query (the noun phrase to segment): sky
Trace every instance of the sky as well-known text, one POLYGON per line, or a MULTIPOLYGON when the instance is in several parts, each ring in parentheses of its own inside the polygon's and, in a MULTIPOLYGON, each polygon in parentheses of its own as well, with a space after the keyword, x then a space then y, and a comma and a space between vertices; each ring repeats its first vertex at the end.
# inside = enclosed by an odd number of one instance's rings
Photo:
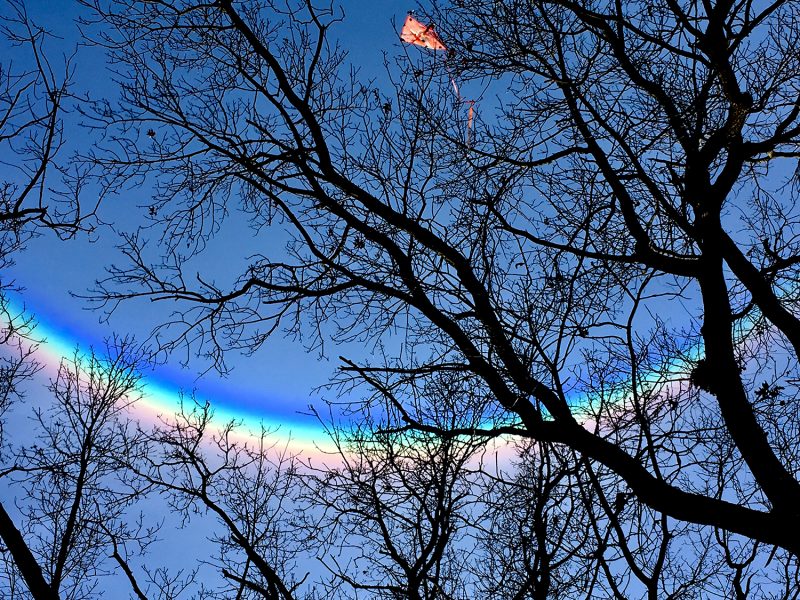
MULTIPOLYGON (((213 370, 204 359, 176 352, 164 363, 144 371, 145 401, 140 405, 143 417, 172 412, 177 407, 181 394, 194 394, 199 400, 211 402, 221 422, 236 418, 255 431, 263 424, 308 451, 326 437, 309 405, 327 414, 326 401, 336 401, 335 391, 323 388, 337 368, 339 354, 359 359, 370 351, 357 345, 326 347, 326 355, 307 350, 299 341, 275 335, 250 357, 231 352, 225 357, 231 369, 226 377, 213 370)), ((15 267, 3 275, 6 283, 11 279, 24 291, 13 298, 16 305, 27 309, 39 320, 38 336, 45 339, 40 358, 53 372, 61 356, 70 354, 76 346, 102 348, 104 340, 113 335, 134 335, 137 340, 146 340, 154 327, 168 320, 176 305, 170 301, 154 303, 146 300, 124 302, 111 316, 85 299, 110 263, 125 263, 114 231, 101 226, 92 241, 84 235, 65 243, 48 234, 32 241, 26 251, 17 256, 15 267)), ((411 56, 432 51, 402 44, 398 34, 407 13, 415 4, 402 0, 377 0, 370 2, 347 0, 341 4, 345 14, 344 22, 337 24, 330 35, 347 51, 349 63, 358 68, 363 79, 385 79, 383 62, 408 50, 411 56)), ((73 93, 97 97, 115 93, 110 71, 100 50, 82 45, 76 21, 85 11, 75 2, 49 2, 45 0, 29 0, 25 3, 33 20, 57 35, 48 48, 52 55, 76 53, 73 93)), ((242 264, 242 258, 266 248, 280 252, 283 241, 271 231, 269 236, 252 232, 243 214, 233 211, 201 259, 204 276, 209 272, 223 279, 238 275, 225 270, 228 264, 242 264)), ((143 223, 150 201, 150 190, 145 185, 105 199, 99 210, 100 219, 130 233, 143 223)), ((87 136, 74 109, 66 118, 67 152, 87 150, 82 145, 87 136)), ((473 91, 468 86, 461 92, 468 97, 473 91)), ((447 31, 438 32, 446 42, 447 31)))
MULTIPOLYGON (((316 417, 310 414, 309 405, 326 414, 326 400, 335 401, 335 392, 323 388, 337 367, 339 354, 359 358, 369 351, 357 346, 326 347, 326 357, 305 348, 301 342, 275 335, 250 357, 230 352, 226 357, 231 370, 225 377, 209 367, 203 359, 176 352, 166 362, 144 372, 145 402, 141 403, 142 416, 171 412, 177 405, 182 392, 211 402, 220 421, 237 418, 256 431, 262 423, 308 451, 325 437, 316 417)), ((145 341, 155 326, 168 320, 176 305, 171 302, 132 301, 123 303, 111 316, 84 298, 112 262, 124 262, 121 252, 114 247, 119 237, 107 227, 100 227, 93 241, 83 235, 65 243, 48 234, 32 241, 26 251, 16 256, 16 266, 4 275, 6 283, 10 279, 24 291, 12 299, 17 306, 24 307, 39 320, 38 336, 46 340, 39 357, 53 372, 61 356, 70 355, 76 346, 101 348, 110 335, 131 335, 145 341)), ((376 0, 372 2, 349 0, 342 3, 346 18, 330 34, 347 50, 350 64, 360 69, 363 79, 384 78, 383 57, 400 56, 406 49, 397 35, 408 11, 416 6, 403 0, 376 0)), ((80 33, 75 22, 84 12, 77 2, 48 2, 44 0, 29 0, 26 5, 33 20, 57 35, 48 48, 54 55, 76 53, 73 92, 96 97, 114 93, 110 70, 101 51, 80 45, 80 33)), ((242 215, 232 211, 221 232, 211 241, 212 247, 201 256, 203 272, 225 277, 235 275, 226 271, 227 264, 240 264, 245 256, 263 250, 265 243, 280 251, 281 238, 255 235, 242 215)), ((150 202, 149 189, 145 186, 105 199, 99 210, 100 219, 120 230, 133 231, 143 223, 150 202)), ((87 137, 74 110, 66 119, 68 147, 65 152, 86 150, 80 144, 87 137)), ((413 46, 409 53, 430 52, 413 46)), ((446 40, 446 30, 439 33, 446 40)))
MULTIPOLYGON (((226 378, 207 368, 207 364, 191 356, 185 366, 180 365, 185 356, 174 355, 169 362, 143 373, 144 397, 136 405, 137 418, 146 422, 159 415, 171 415, 178 407, 182 391, 211 402, 219 423, 233 419, 243 422, 243 431, 258 431, 262 424, 275 431, 272 440, 317 461, 329 461, 332 448, 318 420, 309 414, 309 404, 325 412, 325 400, 334 400, 334 393, 317 389, 331 378, 339 354, 356 352, 354 348, 331 348, 327 359, 292 340, 275 336, 252 356, 229 354, 230 373, 226 378)), ((26 250, 15 257, 16 265, 1 275, 5 285, 12 281, 22 292, 11 297, 13 305, 34 315, 38 321, 36 336, 44 341, 36 356, 45 366, 42 377, 54 377, 61 358, 71 356, 76 347, 102 349, 105 340, 114 334, 146 339, 152 327, 167 319, 174 306, 167 303, 134 302, 123 306, 107 319, 102 311, 90 308, 83 297, 104 274, 105 267, 120 257, 113 232, 100 228, 94 242, 83 236, 65 243, 48 234, 31 241, 26 250)), ((345 20, 333 34, 349 53, 349 60, 367 76, 380 77, 384 52, 393 55, 403 51, 397 34, 406 14, 414 5, 402 0, 344 0, 345 20)), ((55 59, 76 52, 73 92, 96 96, 113 90, 104 57, 92 48, 78 47, 80 39, 75 20, 83 13, 77 2, 70 0, 25 0, 31 18, 57 36, 48 46, 55 59)), ((175 526, 159 543, 158 551, 170 568, 192 568, 195 560, 206 556, 210 523, 203 518, 182 527, 175 526)), ((216 251, 204 253, 205 268, 223 270, 228 258, 246 256, 256 242, 250 229, 235 216, 215 241, 216 251)), ((108 200, 100 207, 100 219, 134 230, 143 220, 149 200, 146 187, 108 200)), ((67 118, 65 153, 86 149, 81 145, 86 138, 73 111, 67 118)), ((102 583, 106 592, 128 594, 127 583, 116 579, 102 583)), ((14 429, 20 441, 27 438, 33 424, 24 417, 14 429)), ((0 497, 14 514, 15 502, 7 502, 13 490, 1 486, 0 497)), ((153 518, 169 514, 164 506, 147 504, 153 518)), ((31 395, 16 415, 38 404, 31 395)), ((46 401, 47 391, 39 385, 40 400, 46 401)))
MULTIPOLYGON (((144 399, 138 403, 138 416, 147 419, 176 410, 183 392, 211 402, 220 421, 242 420, 246 429, 258 430, 261 424, 277 431, 277 437, 308 455, 329 451, 325 432, 310 411, 310 404, 324 414, 327 401, 336 400, 335 392, 324 388, 338 365, 338 355, 361 356, 370 350, 353 345, 327 348, 327 357, 308 350, 296 340, 275 335, 251 356, 228 354, 230 372, 226 377, 209 368, 205 360, 177 353, 167 362, 144 371, 144 399)), ((6 285, 10 279, 23 291, 11 298, 15 306, 31 312, 39 322, 37 336, 45 340, 37 358, 47 366, 45 374, 53 375, 60 359, 71 354, 75 348, 103 347, 103 340, 114 334, 133 335, 140 340, 146 339, 153 327, 168 320, 176 305, 166 302, 137 301, 125 303, 111 315, 89 305, 84 297, 112 262, 122 259, 113 232, 101 226, 94 241, 83 237, 65 243, 48 234, 32 241, 26 251, 16 256, 16 265, 2 276, 6 285)), ((345 21, 331 33, 349 54, 349 63, 361 69, 364 78, 381 77, 384 56, 399 56, 404 50, 397 33, 412 3, 399 0, 344 0, 345 21)), ((245 220, 234 213, 213 243, 213 248, 203 254, 204 270, 226 275, 225 267, 262 248, 264 237, 256 238, 245 220)), ((72 53, 79 41, 75 20, 82 12, 75 1, 26 0, 32 19, 61 37, 49 46, 59 52, 72 53)), ((150 194, 146 186, 106 200, 100 208, 100 219, 131 232, 143 222, 150 194)), ((78 47, 73 91, 96 96, 113 89, 104 59, 96 50, 78 47)), ((72 114, 67 121, 68 152, 79 148, 86 137, 72 114)), ((182 530, 181 537, 173 536, 166 541, 180 548, 205 535, 201 524, 197 530, 182 530)), ((282 240, 274 238, 266 243, 279 246, 282 240)), ((446 42, 447 32, 439 32, 446 42)))
MULTIPOLYGON (((280 427, 283 434, 307 443, 320 438, 321 429, 307 408, 310 404, 324 410, 324 400, 333 399, 332 393, 318 388, 327 382, 336 367, 339 354, 365 351, 354 348, 329 348, 326 358, 307 350, 295 340, 275 336, 252 356, 228 355, 231 372, 226 378, 208 367, 201 359, 176 354, 166 363, 144 373, 148 412, 168 411, 176 405, 181 391, 211 402, 220 418, 236 418, 255 428, 262 420, 268 427, 280 427)), ((112 261, 121 258, 113 233, 101 226, 93 243, 85 236, 65 243, 48 234, 32 241, 26 251, 16 257, 16 266, 4 275, 5 281, 13 280, 24 292, 14 297, 15 304, 35 315, 39 322, 38 335, 46 340, 40 357, 51 366, 77 346, 102 348, 103 340, 116 333, 145 340, 154 326, 168 319, 175 306, 169 303, 130 302, 108 317, 83 298, 112 261)), ((345 20, 332 34, 349 53, 349 61, 367 77, 381 77, 384 52, 390 56, 403 51, 397 34, 408 10, 415 7, 408 2, 396 0, 378 0, 368 3, 351 0, 344 2, 345 20)), ((75 21, 84 11, 74 2, 31 0, 25 4, 33 20, 61 38, 50 40, 50 52, 69 54, 77 49, 73 91, 94 96, 108 93, 110 73, 102 55, 97 50, 78 46, 79 36, 75 21)), ((245 221, 234 214, 214 243, 213 252, 203 253, 204 269, 224 273, 229 258, 245 256, 261 247, 245 221)), ((100 219, 132 232, 140 222, 149 203, 147 187, 107 199, 100 207, 100 219)), ((84 149, 79 143, 86 138, 73 111, 67 118, 67 152, 84 149)))

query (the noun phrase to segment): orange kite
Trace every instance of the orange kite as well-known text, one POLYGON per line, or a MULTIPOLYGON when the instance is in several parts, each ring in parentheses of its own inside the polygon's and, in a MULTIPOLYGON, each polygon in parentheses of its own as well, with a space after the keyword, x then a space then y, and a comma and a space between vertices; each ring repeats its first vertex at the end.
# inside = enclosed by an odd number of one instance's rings
POLYGON ((435 31, 433 25, 424 25, 409 14, 407 17, 400 34, 401 40, 408 43, 435 50, 447 50, 447 48, 441 40, 435 31))

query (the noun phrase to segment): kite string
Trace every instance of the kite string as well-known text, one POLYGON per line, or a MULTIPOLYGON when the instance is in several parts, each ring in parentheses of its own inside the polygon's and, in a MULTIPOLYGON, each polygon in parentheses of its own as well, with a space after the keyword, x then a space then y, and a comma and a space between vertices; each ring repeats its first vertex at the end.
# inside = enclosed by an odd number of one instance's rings
POLYGON ((468 104, 469 107, 468 112, 468 119, 466 135, 466 143, 469 147, 474 115, 474 108, 475 100, 464 100, 461 95, 459 88, 455 80, 455 78, 449 65, 449 56, 446 56, 444 62, 445 68, 457 98, 459 104, 468 104))

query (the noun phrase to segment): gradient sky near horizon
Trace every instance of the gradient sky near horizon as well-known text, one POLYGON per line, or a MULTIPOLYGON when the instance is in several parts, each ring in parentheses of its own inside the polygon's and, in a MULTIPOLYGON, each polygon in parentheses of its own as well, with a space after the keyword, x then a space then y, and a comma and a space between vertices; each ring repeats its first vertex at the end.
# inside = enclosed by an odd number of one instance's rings
MULTIPOLYGON (((333 399, 334 393, 316 389, 327 382, 336 367, 338 354, 347 353, 348 348, 327 348, 329 359, 306 350, 300 342, 275 336, 252 356, 228 355, 232 373, 226 378, 207 368, 207 364, 194 357, 179 354, 144 375, 152 403, 166 411, 177 405, 179 392, 195 392, 200 399, 211 401, 222 416, 241 419, 254 426, 262 419, 270 427, 280 426, 286 432, 294 430, 294 436, 312 440, 321 430, 314 417, 308 415, 309 403, 324 410, 324 399, 333 399)), ((31 312, 40 323, 38 334, 48 340, 43 349, 50 364, 78 345, 100 347, 111 334, 132 335, 144 340, 154 326, 168 319, 175 305, 170 303, 132 302, 125 304, 104 322, 102 310, 92 310, 82 298, 115 259, 121 261, 121 253, 115 249, 115 234, 107 228, 99 227, 96 241, 91 243, 85 237, 64 243, 47 234, 32 241, 26 251, 16 257, 16 265, 2 276, 5 284, 11 280, 24 291, 13 300, 31 312)), ((403 51, 397 34, 408 10, 416 7, 406 0, 378 0, 368 3, 350 0, 341 3, 346 17, 331 33, 349 53, 349 62, 360 69, 365 78, 382 77, 384 53, 390 57, 403 51)), ((114 92, 110 72, 102 54, 93 48, 79 47, 80 33, 75 21, 85 12, 76 2, 50 2, 46 0, 30 0, 25 3, 32 20, 57 35, 47 45, 56 65, 61 56, 76 51, 73 92, 95 96, 114 92)), ((249 230, 245 221, 234 213, 214 242, 213 252, 203 253, 204 267, 223 269, 229 257, 243 257, 265 243, 249 230)), ((147 187, 109 198, 100 208, 100 219, 130 232, 141 222, 149 201, 147 187)), ((61 157, 80 148, 86 138, 74 115, 68 115, 66 130, 67 147, 61 157)), ((352 348, 352 353, 364 355, 364 348, 352 348)))

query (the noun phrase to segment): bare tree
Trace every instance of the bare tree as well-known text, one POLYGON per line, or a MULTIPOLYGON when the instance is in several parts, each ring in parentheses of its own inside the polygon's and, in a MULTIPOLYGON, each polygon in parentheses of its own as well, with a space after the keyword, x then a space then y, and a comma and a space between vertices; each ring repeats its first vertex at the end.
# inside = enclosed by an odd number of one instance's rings
POLYGON ((70 56, 54 60, 54 41, 50 33, 32 22, 22 0, 11 0, 4 5, 1 13, 0 38, 3 44, 3 61, 0 65, 0 148, 3 154, 3 178, 0 182, 0 258, 2 266, 8 266, 14 252, 22 248, 31 237, 46 231, 52 231, 62 238, 69 238, 81 231, 91 230, 96 202, 88 209, 79 202, 85 178, 83 173, 63 155, 65 151, 64 115, 69 111, 70 85, 75 71, 70 56))
POLYGON ((599 560, 584 560, 588 556, 597 555, 598 544, 594 543, 591 527, 592 521, 579 492, 582 487, 575 482, 577 466, 570 456, 557 448, 543 448, 531 444, 521 449, 515 465, 506 466, 495 473, 484 471, 481 495, 485 508, 478 523, 475 545, 479 548, 480 558, 476 562, 475 576, 481 596, 514 599, 573 598, 592 597, 592 569, 599 565, 599 560))
POLYGON ((37 440, 9 440, 5 448, 7 459, 2 474, 4 484, 13 494, 6 506, 0 503, 0 535, 4 551, 2 557, 10 577, 4 593, 11 598, 88 598, 94 596, 100 576, 116 568, 105 554, 112 538, 119 545, 146 542, 148 533, 135 525, 127 509, 140 492, 127 485, 119 470, 121 457, 135 455, 136 437, 129 432, 126 411, 137 398, 138 375, 134 369, 138 360, 129 342, 123 341, 111 348, 108 359, 92 353, 85 358, 77 354, 62 363, 50 387, 53 403, 35 409, 37 440), (24 581, 25 587, 16 584, 18 576, 24 581))
MULTIPOLYGON (((581 558, 575 572, 610 595, 682 596, 704 592, 754 597, 777 584, 788 599, 797 581, 799 489, 798 474, 798 217, 796 209, 800 82, 798 8, 793 2, 575 2, 568 0, 438 3, 432 14, 452 53, 446 65, 435 54, 400 57, 383 80, 358 81, 332 37, 341 11, 301 1, 91 1, 95 41, 106 48, 121 82, 121 100, 82 107, 105 140, 85 159, 102 170, 106 193, 151 176, 158 189, 148 212, 161 234, 156 256, 151 228, 122 240, 127 263, 115 266, 97 291, 110 308, 129 298, 175 299, 183 304, 164 349, 185 345, 210 355, 222 369, 225 350, 255 350, 281 328, 313 345, 358 340, 377 350, 397 331, 401 347, 343 361, 342 380, 376 393, 350 409, 368 411, 377 397, 390 404, 393 431, 453 440, 460 436, 535 440, 540 462, 515 483, 530 511, 516 530, 539 526, 530 555, 507 563, 525 575, 518 588, 556 590, 545 574, 555 560, 581 558), (244 257, 234 285, 184 272, 185 260, 200 254, 234 205, 247 213, 257 235, 282 226, 293 236, 284 251, 244 257), (445 67, 465 81, 481 82, 487 89, 471 132, 449 89, 445 67), (586 523, 544 523, 553 490, 574 502, 586 523), (457 380, 470 394, 430 394, 444 376, 457 380), (552 535, 574 535, 554 545, 552 535)), ((170 461, 152 462, 151 485, 173 486, 177 498, 214 512, 233 536, 229 581, 268 597, 293 597, 297 580, 276 568, 290 560, 265 561, 259 539, 241 525, 252 521, 205 493, 205 482, 236 473, 243 457, 219 447, 232 470, 216 471, 193 451, 205 419, 201 414, 161 440, 174 446, 177 471, 163 474, 170 461)))
POLYGON ((306 495, 309 509, 303 513, 302 525, 308 539, 317 543, 317 558, 332 575, 332 582, 320 584, 327 597, 407 598, 420 600, 470 598, 475 596, 468 566, 473 562, 473 546, 466 538, 473 527, 474 477, 470 475, 469 461, 476 462, 478 445, 474 440, 443 437, 411 430, 390 430, 387 423, 366 418, 357 426, 349 425, 331 429, 329 434, 336 444, 337 451, 324 466, 306 469, 303 480, 308 490, 306 495))
MULTIPOLYGON (((37 396, 35 377, 43 366, 35 359, 39 342, 35 320, 19 301, 10 299, 8 291, 20 292, 4 271, 0 276, 0 434, 4 497, 0 509, 0 536, 5 577, 2 584, 4 598, 80 598, 92 596, 100 576, 109 570, 102 554, 110 536, 120 542, 142 542, 148 535, 125 524, 121 515, 131 495, 114 476, 117 452, 124 452, 128 439, 119 420, 137 393, 131 342, 121 341, 108 358, 95 355, 66 357, 49 389, 53 404, 36 410, 38 444, 6 433, 7 411, 23 397, 37 396)), ((0 183, 0 269, 7 269, 32 238, 49 231, 64 240, 93 230, 97 201, 88 208, 80 202, 86 174, 65 156, 67 146, 64 123, 72 97, 70 88, 74 72, 71 56, 50 33, 32 21, 22 1, 10 0, 0 8, 0 41, 3 57, 0 66, 0 151, 3 174, 0 183)))
MULTIPOLYGON (((236 423, 229 422, 217 432, 209 405, 189 402, 177 414, 146 433, 144 446, 127 468, 143 487, 166 496, 172 513, 186 523, 195 518, 212 519, 214 524, 205 527, 212 544, 211 555, 200 558, 206 565, 216 567, 219 583, 215 586, 214 577, 208 576, 199 581, 191 577, 192 589, 203 598, 259 598, 293 600, 307 597, 303 586, 306 576, 299 576, 298 558, 304 549, 294 542, 292 520, 296 463, 284 448, 278 448, 266 430, 253 437, 237 430, 236 423)), ((123 568, 133 588, 142 590, 136 573, 129 567, 123 568)), ((154 594, 162 587, 150 577, 154 594)), ((149 598, 147 591, 138 591, 139 598, 149 598)))

